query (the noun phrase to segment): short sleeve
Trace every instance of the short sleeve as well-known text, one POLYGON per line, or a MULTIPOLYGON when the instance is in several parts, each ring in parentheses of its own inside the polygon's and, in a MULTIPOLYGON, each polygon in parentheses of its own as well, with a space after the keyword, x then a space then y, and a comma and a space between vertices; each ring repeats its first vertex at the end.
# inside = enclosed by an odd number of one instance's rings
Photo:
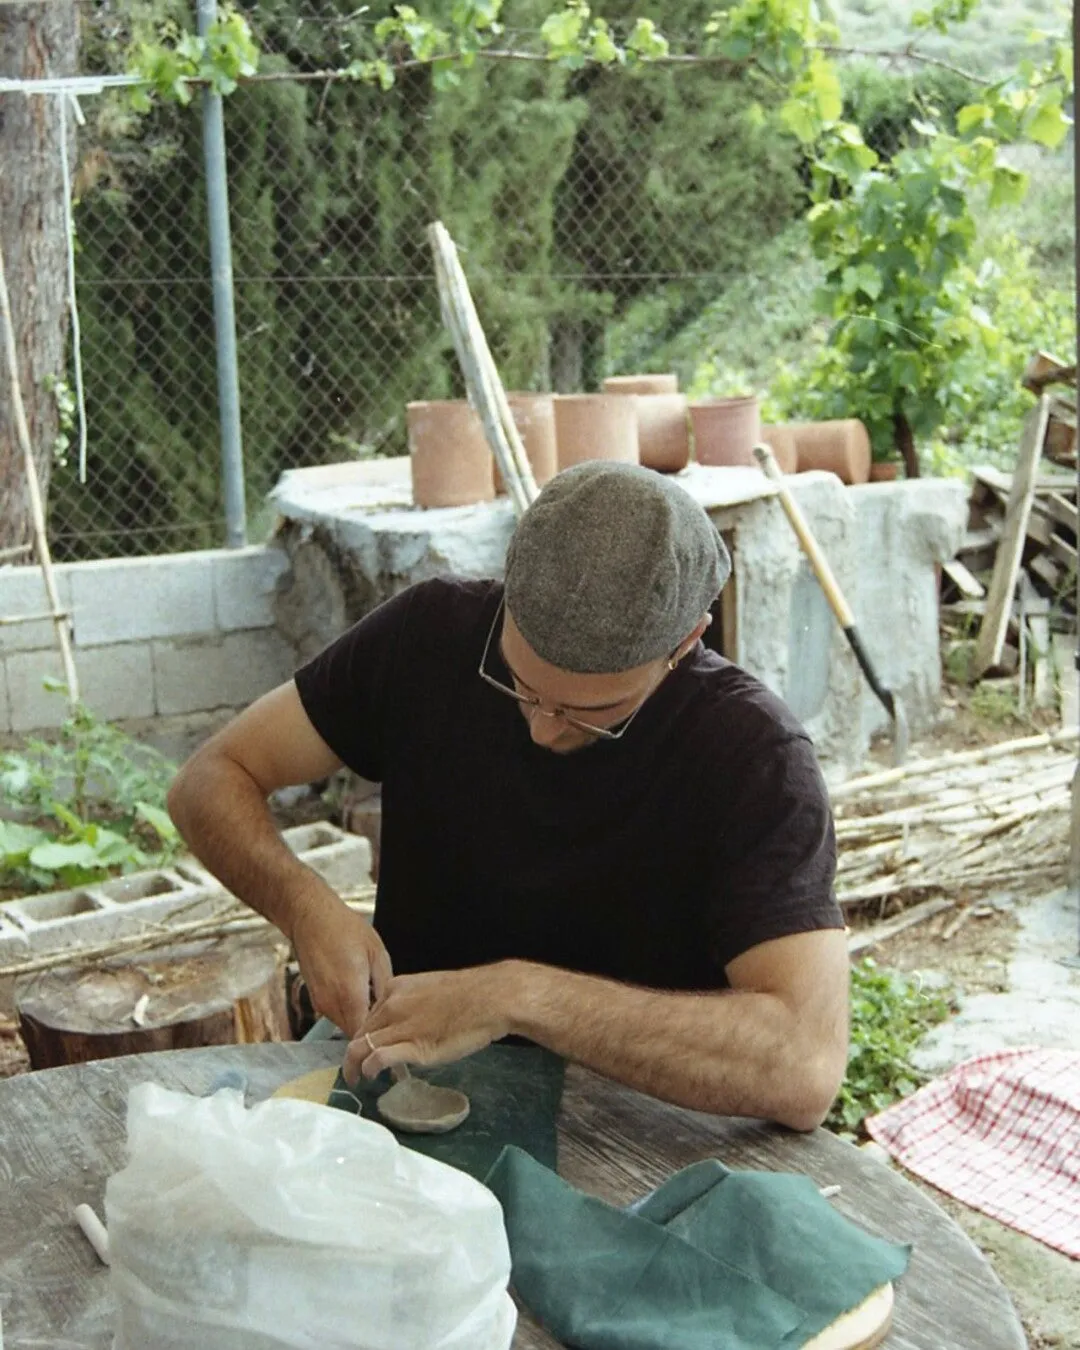
POLYGON ((404 635, 415 600, 415 588, 410 588, 377 607, 295 673, 295 682, 304 709, 319 735, 347 766, 365 778, 378 782, 384 778, 388 751, 392 743, 396 703, 392 693, 395 688, 394 676, 404 635))
POLYGON ((712 821, 715 841, 707 921, 714 962, 722 969, 738 955, 763 942, 807 931, 844 928, 844 918, 835 897, 836 848, 834 824, 826 786, 811 744, 802 736, 784 737, 758 756, 740 779, 737 804, 728 795, 724 821, 712 821))

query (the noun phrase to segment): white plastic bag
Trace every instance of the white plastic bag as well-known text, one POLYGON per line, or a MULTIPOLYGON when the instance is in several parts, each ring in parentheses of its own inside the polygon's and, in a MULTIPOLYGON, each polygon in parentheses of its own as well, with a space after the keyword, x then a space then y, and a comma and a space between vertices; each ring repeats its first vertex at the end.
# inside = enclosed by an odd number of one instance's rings
POLYGON ((106 1211, 116 1314, 114 1350, 463 1350, 509 1350, 517 1316, 507 1290, 511 1260, 500 1206, 489 1190, 464 1173, 402 1147, 385 1127, 345 1112, 295 1100, 270 1100, 246 1110, 240 1093, 226 1089, 204 1099, 143 1083, 130 1093, 128 1112, 129 1164, 106 1183, 106 1211))

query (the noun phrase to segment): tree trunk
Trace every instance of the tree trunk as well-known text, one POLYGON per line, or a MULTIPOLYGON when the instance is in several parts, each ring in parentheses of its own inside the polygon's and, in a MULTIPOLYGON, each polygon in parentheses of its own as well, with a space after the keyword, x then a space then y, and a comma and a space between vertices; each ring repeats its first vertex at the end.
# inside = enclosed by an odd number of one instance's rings
MULTIPOLYGON (((0 94, 0 233, 20 367, 20 379, 30 435, 43 493, 47 492, 52 450, 59 429, 53 382, 64 378, 67 319, 67 248, 60 155, 60 106, 58 96, 0 94)), ((0 4, 0 72, 9 77, 34 78, 74 74, 78 50, 78 10, 73 0, 51 0, 47 3, 0 4)), ((16 433, 8 371, 0 365, 0 549, 24 544, 32 537, 23 457, 16 433)), ((68 113, 69 157, 74 160, 74 117, 68 113)))
POLYGON ((282 971, 272 939, 244 934, 80 966, 73 965, 26 977, 16 985, 15 1000, 21 1033, 34 1070, 129 1054, 236 1043, 246 1044, 287 1039, 289 1034, 282 971))
POLYGON ((906 477, 911 478, 917 478, 921 476, 919 460, 911 427, 906 417, 901 413, 895 413, 894 418, 894 430, 895 442, 904 462, 906 477))

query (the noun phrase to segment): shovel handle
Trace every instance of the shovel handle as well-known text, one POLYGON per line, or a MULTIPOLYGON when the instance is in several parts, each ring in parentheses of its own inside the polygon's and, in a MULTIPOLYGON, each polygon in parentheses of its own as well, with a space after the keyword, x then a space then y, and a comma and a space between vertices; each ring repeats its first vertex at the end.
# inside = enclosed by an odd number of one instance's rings
POLYGON ((776 485, 781 504, 841 627, 846 632, 854 627, 855 618, 842 593, 830 566, 797 503, 784 482, 784 478, 770 447, 763 442, 752 447, 754 455, 766 476, 776 485))

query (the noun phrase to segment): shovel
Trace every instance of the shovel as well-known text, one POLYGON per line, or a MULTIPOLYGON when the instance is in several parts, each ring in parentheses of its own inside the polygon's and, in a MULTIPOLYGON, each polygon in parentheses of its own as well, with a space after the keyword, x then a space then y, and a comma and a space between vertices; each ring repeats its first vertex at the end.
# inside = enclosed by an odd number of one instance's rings
POLYGON ((823 553, 797 503, 787 487, 771 449, 766 443, 754 445, 754 455, 766 476, 776 485, 781 504, 836 618, 872 690, 889 715, 893 729, 894 762, 897 766, 905 761, 908 745, 908 727, 906 717, 898 696, 884 685, 878 676, 857 632, 854 616, 841 591, 828 561, 823 553))

